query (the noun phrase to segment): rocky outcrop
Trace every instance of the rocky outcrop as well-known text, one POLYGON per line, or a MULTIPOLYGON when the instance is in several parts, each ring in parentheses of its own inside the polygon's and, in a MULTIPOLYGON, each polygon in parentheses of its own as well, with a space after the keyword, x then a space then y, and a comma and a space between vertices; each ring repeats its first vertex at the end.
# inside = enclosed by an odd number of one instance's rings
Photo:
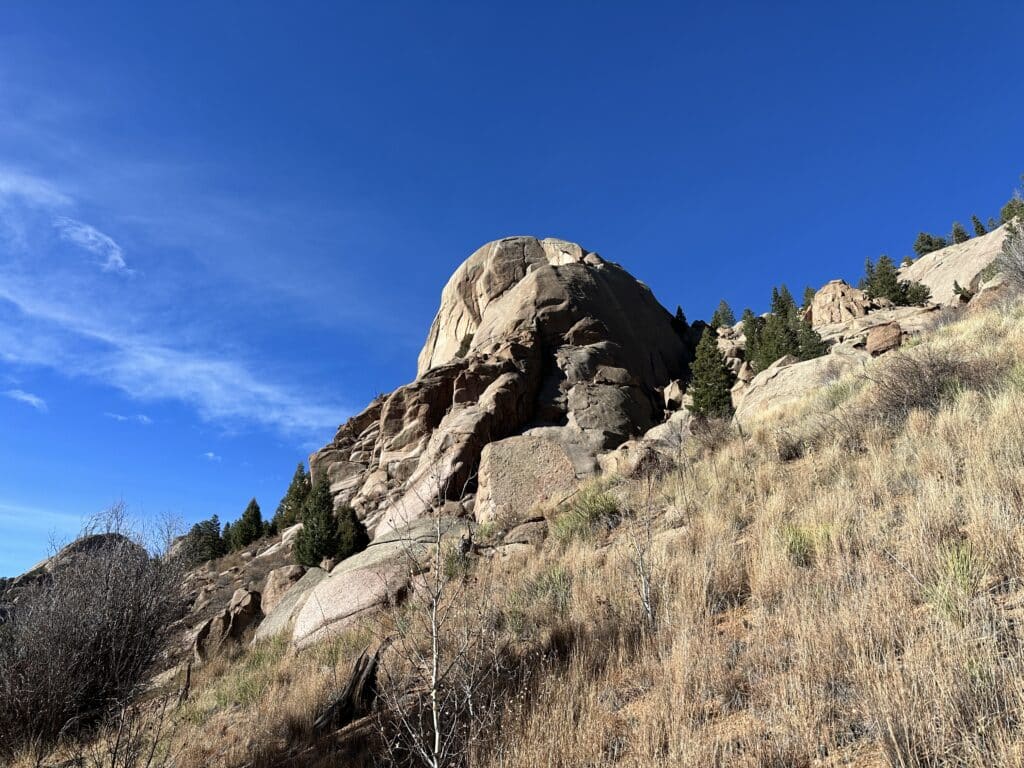
POLYGON ((479 249, 457 269, 443 290, 440 307, 419 357, 418 379, 379 399, 340 428, 332 443, 309 457, 312 473, 328 478, 336 504, 351 504, 376 537, 473 490, 485 446, 515 435, 533 435, 561 446, 578 477, 597 471, 596 456, 661 422, 663 408, 662 387, 685 373, 692 349, 648 288, 617 265, 566 241, 516 237, 492 242, 479 249))
POLYGON ((201 662, 206 660, 211 653, 227 641, 237 641, 262 618, 261 601, 261 593, 239 588, 233 595, 227 608, 202 624, 195 636, 193 647, 196 661, 201 662))
POLYGON ((930 289, 932 300, 945 305, 955 305, 961 300, 954 290, 954 282, 974 293, 980 286, 980 275, 1000 254, 1006 234, 1006 224, 984 235, 926 254, 907 266, 900 269, 900 279, 922 283, 930 289))
POLYGON ((816 292, 805 317, 815 329, 829 325, 839 324, 865 316, 870 308, 870 301, 864 291, 851 286, 843 280, 832 280, 816 292))
POLYGON ((861 346, 865 344, 868 336, 874 328, 898 323, 904 335, 917 335, 931 327, 940 319, 942 312, 938 305, 931 304, 922 307, 914 306, 907 306, 873 310, 869 314, 840 323, 821 326, 816 329, 823 340, 830 345, 848 345, 861 346))

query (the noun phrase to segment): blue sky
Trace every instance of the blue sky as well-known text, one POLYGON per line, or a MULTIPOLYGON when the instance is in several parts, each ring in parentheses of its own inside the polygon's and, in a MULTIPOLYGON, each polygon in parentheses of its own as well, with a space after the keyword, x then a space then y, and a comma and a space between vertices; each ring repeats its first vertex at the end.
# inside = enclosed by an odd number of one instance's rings
POLYGON ((770 286, 785 281, 794 291, 839 276, 856 279, 867 256, 907 254, 918 229, 947 232, 953 220, 995 214, 1019 180, 1024 109, 1019 75, 1024 9, 1019 3, 292 3, 42 3, 4 2, 0 26, 0 574, 16 574, 46 554, 49 539, 71 536, 84 517, 121 498, 143 518, 169 513, 189 523, 207 516, 237 517, 253 495, 272 513, 298 460, 329 439, 337 425, 377 394, 410 380, 442 287, 454 267, 482 242, 513 233, 564 237, 621 263, 650 285, 663 303, 706 318, 720 298, 764 310, 770 286))

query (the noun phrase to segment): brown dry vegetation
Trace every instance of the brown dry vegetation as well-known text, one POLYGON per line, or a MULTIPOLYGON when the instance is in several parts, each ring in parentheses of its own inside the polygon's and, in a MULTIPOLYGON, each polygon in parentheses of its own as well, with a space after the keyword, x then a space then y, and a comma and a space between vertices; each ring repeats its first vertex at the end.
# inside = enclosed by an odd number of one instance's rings
MULTIPOLYGON (((461 620, 486 622, 510 658, 529 668, 509 694, 492 737, 477 744, 468 764, 498 768, 554 766, 1024 766, 1024 665, 1022 661, 1024 594, 1024 309, 1019 305, 966 317, 919 344, 877 360, 867 378, 840 380, 747 435, 694 442, 677 466, 651 484, 627 478, 585 493, 591 510, 552 511, 552 535, 541 550, 523 557, 475 561, 464 578, 474 606, 489 605, 487 616, 468 611, 461 620), (653 513, 654 527, 645 562, 658 621, 648 622, 639 594, 636 562, 637 520, 653 513)), ((260 645, 214 662, 198 672, 191 700, 174 714, 173 750, 181 755, 178 766, 274 764, 309 738, 311 722, 376 629, 357 631, 298 655, 281 644, 260 645)), ((321 746, 302 765, 352 765, 321 746)))

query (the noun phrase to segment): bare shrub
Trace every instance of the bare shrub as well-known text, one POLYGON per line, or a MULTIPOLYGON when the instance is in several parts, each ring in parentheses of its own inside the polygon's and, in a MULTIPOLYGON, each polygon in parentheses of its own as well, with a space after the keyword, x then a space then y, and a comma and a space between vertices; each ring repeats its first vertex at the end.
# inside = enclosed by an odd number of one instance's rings
POLYGON ((876 374, 869 377, 874 386, 869 402, 870 414, 882 422, 894 425, 902 424, 913 409, 934 411, 961 390, 982 390, 996 378, 995 366, 966 352, 959 353, 924 345, 911 351, 893 354, 882 369, 876 374))
POLYGON ((175 752, 169 748, 167 736, 173 726, 171 717, 172 697, 164 696, 146 702, 126 705, 109 714, 90 740, 72 742, 49 757, 49 761, 60 760, 59 765, 80 768, 163 768, 174 764, 175 752))
MULTIPOLYGON (((416 577, 404 604, 393 609, 394 630, 387 640, 393 647, 381 662, 380 709, 378 721, 388 757, 392 764, 436 767, 466 765, 471 752, 496 735, 493 726, 500 714, 505 691, 515 672, 506 665, 508 641, 500 624, 486 619, 490 611, 486 588, 477 581, 470 590, 470 567, 451 569, 440 517, 436 517, 427 570, 416 577)), ((407 547, 409 567, 415 572, 424 566, 411 541, 407 547)))
POLYGON ((1007 235, 1003 243, 1002 250, 996 262, 1000 272, 1009 286, 1017 292, 1024 291, 1024 235, 1014 222, 1007 229, 1007 235))
POLYGON ((124 524, 123 505, 116 505, 100 525, 89 526, 85 535, 52 557, 46 569, 23 587, 13 586, 14 600, 8 621, 0 625, 0 753, 31 747, 44 749, 65 736, 73 737, 101 721, 106 714, 127 707, 165 647, 170 628, 184 610, 180 591, 181 562, 152 554, 134 538, 124 524))
POLYGON ((698 417, 693 420, 692 431, 694 442, 700 454, 705 455, 713 454, 728 442, 733 434, 733 428, 730 420, 712 418, 698 417))

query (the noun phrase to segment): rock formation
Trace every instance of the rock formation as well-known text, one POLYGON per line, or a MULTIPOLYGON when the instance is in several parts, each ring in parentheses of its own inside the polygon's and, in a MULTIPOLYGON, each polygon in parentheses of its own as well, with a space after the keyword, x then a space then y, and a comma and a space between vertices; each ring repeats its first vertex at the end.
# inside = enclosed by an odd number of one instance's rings
POLYGON ((479 481, 481 499, 491 500, 486 484, 494 473, 479 472, 485 446, 517 435, 532 438, 493 449, 487 459, 514 463, 516 450, 550 457, 563 481, 571 464, 572 479, 598 471, 596 457, 662 421, 662 387, 685 374, 692 345, 675 330, 671 316, 657 301, 649 289, 616 264, 562 240, 513 237, 491 242, 475 252, 456 270, 442 292, 441 303, 420 356, 417 380, 379 399, 340 428, 332 442, 309 458, 314 478, 327 477, 337 505, 352 504, 373 535, 382 535, 430 512, 446 501, 473 494, 479 481))
POLYGON ((900 279, 919 282, 930 288, 932 300, 943 305, 953 305, 961 302, 954 290, 954 282, 971 291, 977 291, 980 284, 980 274, 999 256, 1008 228, 1004 225, 984 235, 928 253, 900 270, 900 279))

